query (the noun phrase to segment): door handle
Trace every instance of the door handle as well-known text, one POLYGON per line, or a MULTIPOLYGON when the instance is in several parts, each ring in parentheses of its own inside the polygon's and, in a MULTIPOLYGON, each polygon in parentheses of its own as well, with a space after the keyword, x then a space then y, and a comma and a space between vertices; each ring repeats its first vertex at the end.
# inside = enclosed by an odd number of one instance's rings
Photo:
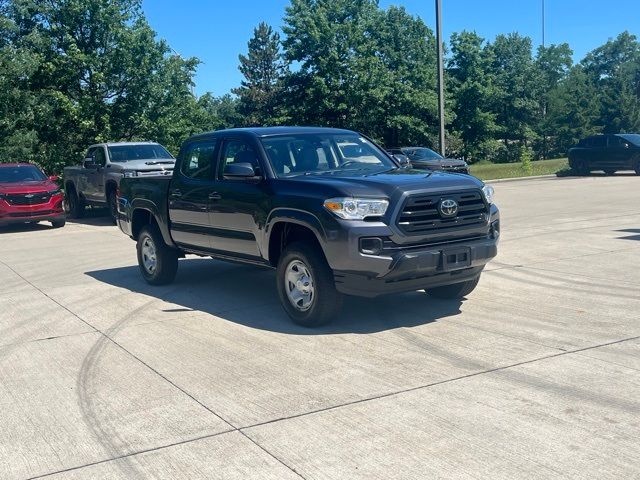
POLYGON ((179 189, 175 189, 170 192, 170 196, 173 198, 180 198, 182 195, 181 191, 179 189))
POLYGON ((222 195, 217 192, 213 192, 209 194, 208 198, 211 200, 220 200, 222 199, 222 195))

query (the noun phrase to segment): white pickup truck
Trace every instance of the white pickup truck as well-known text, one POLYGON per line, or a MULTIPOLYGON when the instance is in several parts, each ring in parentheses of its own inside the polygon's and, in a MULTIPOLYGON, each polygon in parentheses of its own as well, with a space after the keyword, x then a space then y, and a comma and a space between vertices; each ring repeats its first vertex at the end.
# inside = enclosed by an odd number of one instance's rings
POLYGON ((82 218, 86 206, 109 207, 110 214, 115 224, 117 216, 116 195, 121 178, 151 175, 172 175, 175 159, 161 144, 150 142, 121 142, 119 143, 103 143, 90 146, 81 165, 64 168, 64 183, 67 207, 71 218, 82 218))

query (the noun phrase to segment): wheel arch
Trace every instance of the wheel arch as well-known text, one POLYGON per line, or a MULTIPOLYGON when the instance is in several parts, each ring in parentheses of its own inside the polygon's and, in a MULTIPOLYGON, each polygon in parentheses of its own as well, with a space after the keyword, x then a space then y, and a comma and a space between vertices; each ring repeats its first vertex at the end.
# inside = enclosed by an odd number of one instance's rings
POLYGON ((286 212, 282 211, 270 219, 266 232, 266 247, 265 251, 268 261, 272 266, 276 267, 282 253, 286 246, 295 241, 301 241, 314 244, 319 248, 321 252, 325 255, 324 245, 325 239, 324 231, 318 219, 308 212, 290 211, 286 212))

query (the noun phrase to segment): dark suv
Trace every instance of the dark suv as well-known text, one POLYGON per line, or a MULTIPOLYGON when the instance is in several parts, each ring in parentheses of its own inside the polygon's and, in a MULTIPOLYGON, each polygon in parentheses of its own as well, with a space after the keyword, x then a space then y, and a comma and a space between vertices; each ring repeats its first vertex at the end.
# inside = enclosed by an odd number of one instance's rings
POLYGON ((391 154, 405 156, 414 168, 445 171, 451 173, 458 173, 469 174, 469 166, 463 159, 446 158, 429 148, 425 147, 403 147, 401 148, 395 148, 387 149, 391 154))
POLYGON ((568 153, 569 163, 572 169, 579 174, 586 175, 595 170, 602 170, 608 175, 613 175, 616 171, 633 170, 640 176, 640 134, 609 134, 591 136, 580 141, 577 146, 570 149, 568 153))
POLYGON ((340 309, 343 294, 370 296, 423 289, 436 297, 463 298, 475 288, 485 264, 496 255, 499 232, 499 211, 493 203, 493 189, 473 177, 412 169, 403 166, 365 137, 349 130, 321 128, 281 127, 222 130, 192 137, 183 144, 172 177, 124 177, 120 182, 118 222, 122 231, 136 240, 139 265, 143 277, 151 284, 164 284, 173 281, 181 255, 193 254, 277 269, 277 289, 284 309, 295 322, 309 327, 331 320, 340 309))

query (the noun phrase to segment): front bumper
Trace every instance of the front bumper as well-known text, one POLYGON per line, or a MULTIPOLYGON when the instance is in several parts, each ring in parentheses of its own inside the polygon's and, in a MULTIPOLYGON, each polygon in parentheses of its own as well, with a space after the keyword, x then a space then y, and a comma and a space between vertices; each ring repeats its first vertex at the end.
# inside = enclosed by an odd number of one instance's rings
POLYGON ((347 272, 333 271, 337 290, 345 294, 369 297, 375 297, 383 294, 404 292, 463 282, 471 279, 480 274, 486 264, 497 255, 498 238, 488 238, 469 242, 460 242, 453 245, 440 245, 418 250, 397 253, 392 257, 390 267, 386 273, 380 276, 374 276, 351 271, 347 272), (465 259, 458 264, 449 264, 446 259, 455 255, 465 259))
POLYGON ((464 282, 480 274, 486 264, 497 255, 500 232, 500 215, 496 205, 490 205, 486 223, 458 229, 451 233, 444 233, 439 236, 427 233, 424 237, 406 236, 394 225, 388 225, 381 222, 361 222, 345 221, 339 223, 343 228, 328 232, 331 239, 323 245, 327 260, 334 273, 336 288, 344 294, 372 297, 384 294, 416 290, 464 282), (362 240, 376 237, 382 240, 382 248, 375 252, 363 253, 362 240))
POLYGON ((47 203, 32 205, 13 205, 8 203, 4 200, 0 198, 0 225, 20 224, 43 221, 58 221, 66 218, 63 206, 63 195, 53 195, 47 203))

